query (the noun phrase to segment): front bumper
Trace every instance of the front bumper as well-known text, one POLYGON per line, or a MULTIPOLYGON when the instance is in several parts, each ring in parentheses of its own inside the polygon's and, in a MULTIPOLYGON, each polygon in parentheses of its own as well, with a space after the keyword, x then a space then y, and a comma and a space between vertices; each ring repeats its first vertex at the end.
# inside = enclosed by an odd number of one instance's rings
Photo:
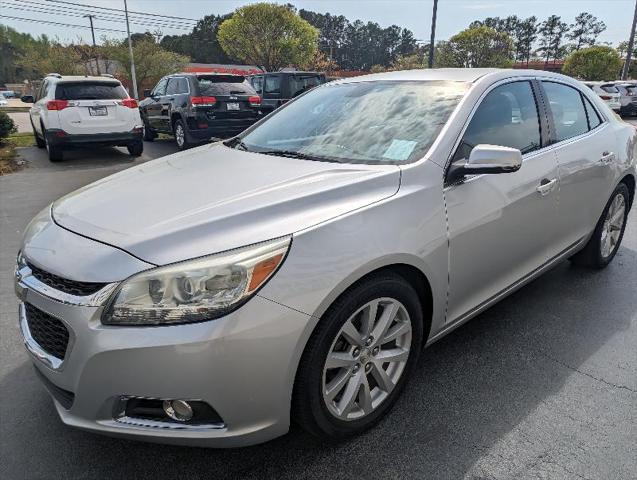
POLYGON ((22 278, 15 282, 21 305, 27 303, 62 321, 70 332, 69 346, 63 360, 57 364, 46 361, 41 352, 34 351, 28 324, 22 317, 21 327, 27 348, 37 369, 46 379, 45 384, 53 396, 58 413, 63 422, 69 425, 94 432, 158 442, 216 447, 237 447, 263 442, 286 433, 289 427, 290 401, 302 335, 311 317, 256 295, 240 309, 222 318, 202 323, 156 327, 106 327, 99 320, 104 307, 74 305, 54 300, 35 290, 22 278), (177 428, 173 425, 144 425, 123 422, 118 417, 118 410, 122 396, 179 399, 197 399, 206 402, 219 414, 224 423, 205 428, 177 428), (69 403, 59 396, 60 392, 72 399, 69 403))
POLYGON ((59 147, 79 147, 91 145, 120 146, 125 146, 137 142, 143 141, 143 131, 142 128, 126 132, 119 132, 96 134, 71 134, 59 129, 48 129, 45 134, 46 138, 50 146, 59 147))

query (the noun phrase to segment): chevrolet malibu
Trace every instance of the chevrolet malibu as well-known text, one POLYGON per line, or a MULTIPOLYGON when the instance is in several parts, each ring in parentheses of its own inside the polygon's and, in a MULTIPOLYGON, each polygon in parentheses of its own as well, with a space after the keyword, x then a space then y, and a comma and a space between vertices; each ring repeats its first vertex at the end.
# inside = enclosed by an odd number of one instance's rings
POLYGON ((619 248, 635 193, 637 130, 619 119, 589 88, 565 76, 537 71, 443 69, 386 73, 332 82, 304 94, 229 141, 208 145, 136 166, 75 191, 43 210, 27 227, 17 262, 15 287, 20 301, 19 320, 26 348, 64 423, 91 431, 152 441, 209 446, 242 446, 265 441, 286 433, 292 420, 320 437, 339 438, 368 430, 391 410, 417 364, 419 351, 563 260, 598 269, 609 265, 619 248))

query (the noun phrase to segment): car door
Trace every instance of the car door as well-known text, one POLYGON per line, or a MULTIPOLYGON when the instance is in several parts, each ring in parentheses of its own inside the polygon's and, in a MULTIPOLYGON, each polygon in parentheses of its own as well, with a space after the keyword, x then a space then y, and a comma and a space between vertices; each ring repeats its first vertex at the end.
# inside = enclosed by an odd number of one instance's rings
POLYGON ((548 109, 552 143, 558 159, 560 178, 560 196, 558 233, 556 249, 563 250, 581 240, 593 231, 613 187, 614 174, 612 166, 617 154, 616 149, 617 140, 611 126, 601 115, 582 91, 572 86, 552 81, 541 81, 548 109))
POLYGON ((161 99, 162 110, 161 119, 162 130, 167 131, 172 131, 171 119, 173 111, 179 108, 179 99, 181 87, 184 79, 183 77, 169 77, 165 94, 161 99))
POLYGON ((547 142, 547 122, 537 83, 531 79, 497 84, 485 95, 474 110, 453 154, 452 161, 464 161, 476 145, 487 144, 518 148, 523 154, 522 167, 517 172, 472 176, 459 183, 445 186, 444 194, 448 220, 449 250, 449 288, 447 322, 453 322, 466 317, 547 262, 550 257, 550 243, 556 229, 558 201, 558 167, 554 151, 543 147, 547 142))
POLYGON ((152 128, 156 130, 164 130, 162 127, 162 99, 165 95, 168 78, 162 78, 157 84, 151 93, 150 102, 146 107, 146 113, 148 121, 152 128))
POLYGON ((30 114, 32 123, 34 127, 40 135, 43 135, 42 128, 41 129, 42 121, 42 110, 46 108, 46 96, 48 89, 49 82, 45 79, 42 83, 35 96, 34 103, 30 110, 30 114))

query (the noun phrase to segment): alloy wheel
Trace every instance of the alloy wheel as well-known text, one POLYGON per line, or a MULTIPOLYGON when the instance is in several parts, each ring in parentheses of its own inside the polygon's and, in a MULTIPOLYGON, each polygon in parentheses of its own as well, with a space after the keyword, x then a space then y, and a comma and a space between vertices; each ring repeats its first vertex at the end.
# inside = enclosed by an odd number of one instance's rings
POLYGON ((176 124, 175 133, 175 137, 177 144, 179 147, 183 147, 185 140, 185 133, 181 123, 176 124))
POLYGON ((620 193, 615 196, 608 210, 601 232, 601 240, 600 244, 601 254, 603 258, 607 258, 611 256, 617 247, 623 228, 625 220, 625 215, 626 205, 624 196, 620 193))
POLYGON ((341 420, 350 421, 362 418, 373 412, 389 395, 396 386, 404 371, 410 354, 412 339, 412 326, 410 316, 402 303, 392 298, 378 298, 367 303, 350 316, 336 336, 329 350, 323 369, 322 390, 324 402, 331 414, 341 420))

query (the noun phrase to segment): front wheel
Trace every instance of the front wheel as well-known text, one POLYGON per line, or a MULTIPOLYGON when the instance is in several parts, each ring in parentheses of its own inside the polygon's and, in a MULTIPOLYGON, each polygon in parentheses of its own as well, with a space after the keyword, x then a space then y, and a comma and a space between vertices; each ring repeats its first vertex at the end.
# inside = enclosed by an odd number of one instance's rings
POLYGON ((323 317, 309 341, 298 369, 293 399, 293 419, 312 434, 326 438, 341 438, 360 433, 374 426, 394 405, 418 359, 423 337, 423 318, 419 297, 411 285, 398 274, 386 273, 371 278, 355 286, 334 303, 323 317))
POLYGON ((630 196, 628 188, 624 183, 620 183, 611 196, 597 224, 594 232, 584 249, 570 259, 575 264, 600 269, 606 267, 614 258, 619 248, 624 235, 630 202, 630 196))

